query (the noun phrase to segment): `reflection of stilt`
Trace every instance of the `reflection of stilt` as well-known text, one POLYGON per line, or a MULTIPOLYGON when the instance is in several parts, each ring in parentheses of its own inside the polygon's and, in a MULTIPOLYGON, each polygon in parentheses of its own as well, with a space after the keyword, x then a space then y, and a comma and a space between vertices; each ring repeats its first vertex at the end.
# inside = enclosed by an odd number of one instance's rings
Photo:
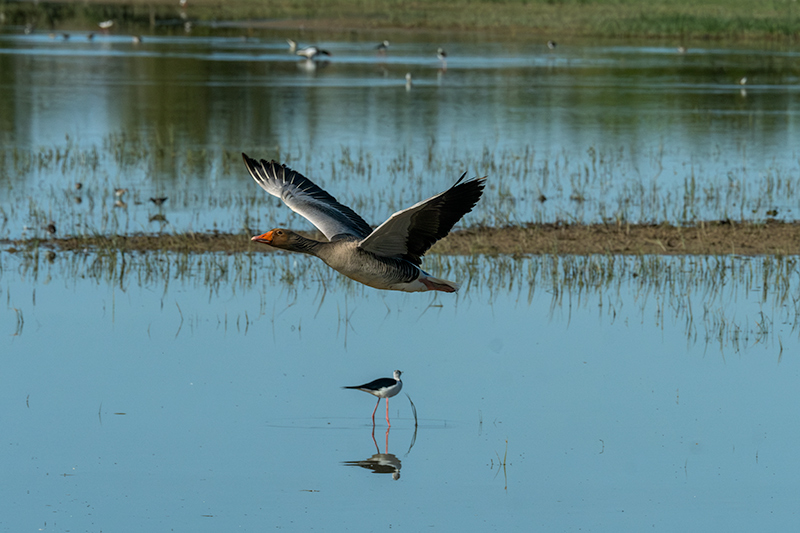
POLYGON ((388 452, 388 445, 390 428, 387 428, 385 435, 385 452, 381 453, 375 437, 375 426, 373 426, 371 436, 377 452, 369 458, 364 460, 352 461, 344 461, 343 464, 350 466, 357 466, 372 470, 373 473, 384 474, 391 474, 393 479, 396 480, 400 478, 401 461, 394 455, 388 452))
MULTIPOLYGON (((376 452, 380 455, 380 450, 376 440, 375 437, 375 427, 373 424, 372 432, 371 434, 373 442, 376 448, 376 452)), ((388 454, 388 444, 390 428, 387 428, 385 435, 385 454, 388 454)))

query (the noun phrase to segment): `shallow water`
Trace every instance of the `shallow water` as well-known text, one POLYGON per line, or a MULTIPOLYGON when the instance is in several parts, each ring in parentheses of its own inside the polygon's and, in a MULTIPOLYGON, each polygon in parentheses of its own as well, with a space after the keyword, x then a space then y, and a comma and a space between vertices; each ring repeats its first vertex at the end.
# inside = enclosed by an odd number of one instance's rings
MULTIPOLYGON (((433 273, 465 283, 458 295, 385 293, 358 286, 305 257, 286 255, 48 253, 41 250, 0 254, 0 392, 5 430, 0 497, 10 509, 0 519, 5 530, 158 530, 369 529, 548 530, 786 530, 795 524, 799 471, 793 446, 800 426, 793 408, 798 374, 798 271, 795 257, 426 257, 425 267, 433 273), (387 434, 382 403, 372 431, 373 397, 340 388, 389 375, 403 369, 404 392, 390 401, 391 429, 387 434)), ((727 216, 792 218, 797 200, 797 50, 697 49, 678 55, 673 46, 560 44, 556 50, 475 39, 443 42, 394 39, 387 58, 376 57, 374 43, 342 37, 320 40, 334 58, 313 68, 288 54, 281 34, 148 36, 138 46, 122 35, 60 39, 37 34, 0 33, 0 203, 3 238, 43 235, 42 224, 54 219, 60 234, 264 230, 278 224, 307 229, 305 222, 253 185, 238 152, 287 161, 376 223, 395 210, 449 185, 464 170, 490 176, 490 188, 467 224, 612 218, 685 220, 727 216), (441 44, 451 55, 445 72, 432 53, 441 44), (125 207, 114 207, 113 188, 125 186, 125 207), (160 209, 147 201, 160 194, 170 198, 160 209), (415 83, 407 92, 403 76, 410 70, 415 83), (745 95, 736 81, 748 75, 745 95)))
POLYGON ((765 525, 780 530, 796 522, 797 465, 793 444, 799 436, 793 399, 799 374, 795 263, 723 258, 724 264, 672 258, 586 259, 572 265, 556 258, 518 259, 512 268, 496 259, 455 258, 432 266, 468 283, 460 294, 438 296, 381 292, 355 285, 303 258, 280 255, 245 257, 171 255, 122 259, 58 254, 52 261, 5 254, 0 282, 3 368, 0 386, 6 429, 2 496, 12 510, 1 521, 8 530, 39 527, 60 530, 170 528, 196 530, 337 529, 356 522, 411 531, 426 527, 503 530, 537 526, 550 530, 751 530, 765 525), (376 402, 364 393, 339 388, 389 375, 396 367, 404 371, 404 392, 390 400, 391 428, 388 435, 381 402, 374 434, 369 416, 376 402), (407 394, 417 407, 417 428, 407 394), (369 460, 384 465, 375 474, 369 460))
POLYGON ((246 174, 238 153, 281 160, 312 178, 376 225, 395 210, 444 189, 463 172, 490 176, 490 191, 467 223, 501 224, 552 221, 690 222, 701 219, 794 219, 800 197, 798 113, 800 98, 796 48, 753 49, 693 48, 680 55, 674 46, 562 43, 552 52, 543 44, 451 39, 443 43, 411 36, 394 40, 386 57, 377 55, 374 42, 326 37, 317 43, 334 54, 327 62, 308 62, 290 54, 282 34, 231 35, 232 30, 220 35, 145 35, 138 45, 127 35, 98 35, 89 42, 85 33, 73 32, 69 40, 42 32, 0 34, 0 141, 3 147, 0 165, 6 185, 0 191, 7 220, 2 230, 6 237, 31 236, 51 219, 66 233, 240 230, 251 225, 304 224, 267 201, 246 174), (124 206, 114 208, 113 188, 128 187, 124 206), (168 195, 166 210, 156 210, 147 198, 168 195), (434 56, 439 44, 448 48, 447 70, 434 56), (407 91, 404 75, 413 75, 413 85, 407 91), (85 186, 79 195, 72 188, 77 181, 85 186))

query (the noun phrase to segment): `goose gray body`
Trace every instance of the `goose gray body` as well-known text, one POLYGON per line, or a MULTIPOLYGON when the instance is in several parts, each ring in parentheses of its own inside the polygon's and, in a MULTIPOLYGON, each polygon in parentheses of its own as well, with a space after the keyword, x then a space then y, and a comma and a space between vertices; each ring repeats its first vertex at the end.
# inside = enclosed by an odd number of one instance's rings
POLYGON ((473 208, 482 194, 485 184, 485 178, 463 181, 465 174, 448 190, 396 213, 374 230, 356 213, 302 175, 277 162, 257 161, 242 153, 245 164, 254 180, 267 192, 281 199, 288 207, 314 224, 327 238, 328 242, 309 239, 286 229, 276 228, 251 240, 287 250, 314 255, 335 270, 354 280, 374 288, 412 292, 435 290, 454 292, 459 288, 457 283, 432 277, 421 269, 421 258, 428 249, 451 230, 455 223, 473 208))

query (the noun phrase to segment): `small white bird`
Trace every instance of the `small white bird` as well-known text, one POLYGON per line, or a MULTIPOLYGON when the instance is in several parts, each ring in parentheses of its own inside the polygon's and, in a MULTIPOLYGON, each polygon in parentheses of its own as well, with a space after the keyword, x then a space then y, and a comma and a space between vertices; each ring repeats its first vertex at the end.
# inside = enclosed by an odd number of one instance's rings
POLYGON ((380 378, 365 384, 357 386, 348 386, 342 388, 360 390, 376 396, 378 400, 372 414, 373 426, 375 422, 374 418, 378 407, 382 398, 386 398, 386 418, 388 426, 391 426, 389 419, 388 404, 388 399, 398 394, 402 388, 402 382, 400 379, 402 372, 395 369, 393 378, 380 378))
POLYGON ((310 46, 297 51, 296 55, 304 57, 308 59, 314 59, 320 55, 331 56, 331 54, 326 50, 321 49, 315 46, 310 46))
POLYGON ((108 20, 99 22, 98 25, 101 29, 105 30, 109 29, 114 25, 114 21, 110 19, 108 20))
POLYGON ((557 44, 555 41, 549 40, 548 42, 547 40, 547 45, 550 50, 552 50, 556 48, 557 44))
POLYGON ((289 46, 289 50, 291 54, 295 52, 297 48, 297 44, 294 40, 287 38, 286 41, 289 46))
POLYGON ((747 81, 747 77, 745 76, 741 78, 740 78, 738 82, 738 84, 742 86, 746 85, 747 81))
POLYGON ((411 89, 412 85, 412 76, 410 72, 405 74, 405 87, 408 92, 411 89))
POLYGON ((384 55, 385 55, 390 44, 388 40, 385 40, 381 42, 381 43, 377 45, 376 49, 377 49, 379 54, 384 55))
POLYGON ((447 68, 447 54, 443 48, 439 47, 437 51, 437 58, 441 61, 442 65, 442 70, 446 70, 447 68))

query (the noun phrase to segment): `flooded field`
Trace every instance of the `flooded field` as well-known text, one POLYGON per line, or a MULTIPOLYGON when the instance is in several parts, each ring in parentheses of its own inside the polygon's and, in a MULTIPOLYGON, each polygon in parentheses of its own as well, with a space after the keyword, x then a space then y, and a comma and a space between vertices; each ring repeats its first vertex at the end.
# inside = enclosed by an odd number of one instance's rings
POLYGON ((282 253, 142 251, 96 245, 64 251, 51 241, 63 237, 178 236, 205 233, 249 235, 280 225, 308 231, 310 225, 255 185, 242 164, 240 153, 283 161, 310 177, 376 225, 392 212, 449 187, 462 172, 489 177, 486 195, 458 228, 522 226, 538 223, 625 224, 795 221, 798 205, 798 49, 694 48, 679 54, 674 43, 531 43, 417 33, 393 36, 388 53, 379 56, 372 36, 232 30, 144 34, 138 43, 126 34, 23 32, 21 28, 0 33, 0 349, 0 395, 5 420, 2 498, 10 509, 0 520, 7 531, 162 530, 219 531, 385 529, 642 531, 789 529, 796 521, 798 417, 793 405, 800 366, 800 272, 792 239, 782 255, 659 256, 644 252, 632 255, 430 254, 425 270, 464 283, 456 295, 383 292, 352 283, 310 257, 282 253), (403 370, 403 391, 390 400, 391 430, 380 415, 372 426, 373 396, 340 388, 391 375, 403 370), (328 61, 310 63, 289 53, 286 37, 330 50, 328 61), (435 56, 438 46, 447 48, 447 66, 435 56))
POLYGON ((542 257, 518 259, 473 257, 431 262, 430 268, 468 283, 458 294, 437 296, 380 292, 357 285, 304 258, 276 255, 99 257, 93 254, 61 254, 22 261, 19 254, 4 257, 1 280, 4 368, 2 394, 6 425, 3 498, 17 509, 1 519, 8 529, 39 527, 73 531, 120 525, 198 530, 283 528, 336 530, 318 518, 367 521, 379 528, 470 527, 478 519, 482 529, 520 529, 533 522, 546 529, 636 530, 716 527, 744 531, 767 523, 778 529, 794 522, 798 473, 792 444, 799 436, 792 401, 798 376, 797 259, 542 257), (391 430, 379 414, 375 430, 370 421, 374 398, 339 388, 390 375, 395 368, 403 369, 404 391, 390 401, 391 430), (418 426, 406 394, 415 402, 418 426))
POLYGON ((317 40, 315 34, 291 35, 303 44, 318 44, 334 54, 326 61, 305 61, 290 53, 282 33, 250 36, 242 29, 234 36, 146 35, 136 44, 129 35, 63 36, 44 33, 0 35, 0 116, 2 237, 31 236, 54 219, 61 235, 218 230, 228 232, 291 222, 290 214, 251 183, 239 154, 278 159, 307 175, 376 225, 395 210, 446 188, 463 172, 490 176, 488 195, 465 223, 498 225, 556 221, 594 223, 603 221, 692 223, 701 220, 794 220, 800 196, 798 113, 800 83, 796 66, 799 50, 691 49, 680 55, 674 46, 612 46, 564 43, 551 51, 543 43, 441 42, 433 35, 415 35, 405 42, 394 41, 385 56, 378 56, 374 42, 317 40), (435 56, 438 45, 448 47, 447 70, 435 56), (148 198, 168 196, 164 209, 157 209, 148 198), (128 190, 118 204, 113 192, 120 187, 128 190), (412 74, 412 87, 406 88, 405 73, 412 74))

